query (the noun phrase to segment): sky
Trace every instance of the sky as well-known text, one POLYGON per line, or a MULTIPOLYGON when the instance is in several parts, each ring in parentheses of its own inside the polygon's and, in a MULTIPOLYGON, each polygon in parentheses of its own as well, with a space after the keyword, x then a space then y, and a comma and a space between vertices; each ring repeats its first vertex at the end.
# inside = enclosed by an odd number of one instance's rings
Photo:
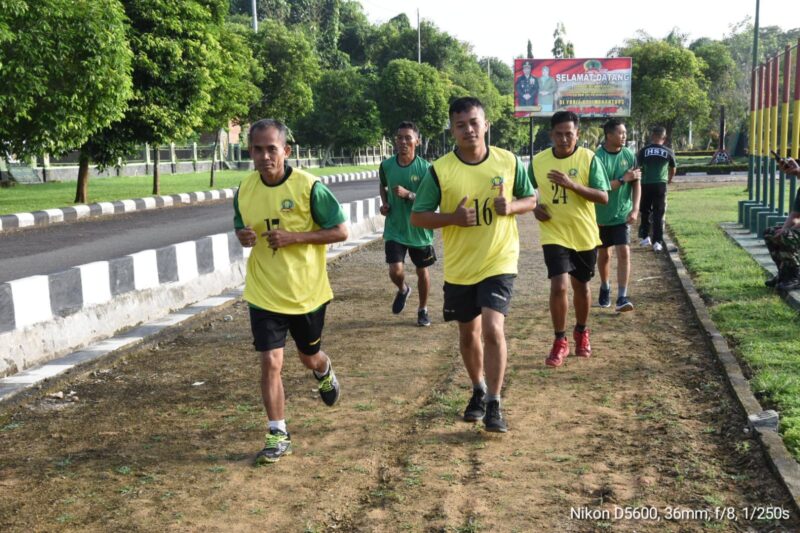
MULTIPOLYGON (((689 35, 689 42, 701 37, 719 39, 730 32, 730 26, 755 15, 756 0, 672 0, 656 3, 643 0, 620 0, 604 3, 587 0, 566 0, 546 2, 499 0, 429 0, 425 1, 359 0, 371 23, 385 22, 403 11, 416 28, 417 8, 423 20, 427 19, 446 32, 473 45, 473 50, 479 57, 494 56, 511 65, 515 57, 526 54, 527 39, 532 41, 534 58, 547 58, 552 56, 553 33, 558 22, 564 22, 568 41, 573 42, 577 58, 605 57, 610 50, 641 30, 657 38, 665 37, 675 27, 689 35)), ((760 0, 760 26, 778 26, 786 30, 800 25, 800 0, 760 0)))

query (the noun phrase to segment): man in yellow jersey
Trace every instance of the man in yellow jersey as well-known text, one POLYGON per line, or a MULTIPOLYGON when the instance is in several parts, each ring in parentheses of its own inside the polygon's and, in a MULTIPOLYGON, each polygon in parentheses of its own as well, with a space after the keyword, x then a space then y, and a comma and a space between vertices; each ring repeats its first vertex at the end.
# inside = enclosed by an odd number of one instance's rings
POLYGON ((261 392, 268 419, 268 431, 264 448, 256 456, 256 464, 272 463, 291 453, 291 439, 285 421, 285 397, 281 374, 287 332, 291 333, 303 364, 312 371, 319 383, 318 389, 325 404, 331 407, 339 397, 339 385, 328 357, 321 349, 321 337, 327 304, 333 297, 326 270, 326 244, 345 240, 348 235, 346 219, 336 198, 317 177, 285 164, 292 148, 286 143, 287 127, 277 120, 264 119, 254 123, 248 132, 249 149, 256 171, 244 178, 234 198, 236 236, 243 247, 253 247, 248 260, 244 297, 249 305, 254 345, 261 357, 261 392))
POLYGON ((555 333, 555 339, 550 353, 544 362, 549 366, 556 367, 561 366, 569 352, 569 344, 565 334, 568 309, 568 285, 572 286, 576 320, 573 338, 576 343, 575 356, 590 357, 591 349, 587 325, 591 301, 589 282, 594 275, 597 258, 597 247, 601 245, 594 204, 607 204, 610 185, 604 169, 591 150, 577 146, 579 130, 579 118, 574 112, 558 111, 551 118, 551 137, 553 147, 536 155, 531 162, 531 178, 538 195, 538 204, 533 214, 541 222, 540 237, 550 281, 550 311, 555 333))
POLYGON ((483 106, 477 98, 463 97, 452 102, 449 112, 452 134, 456 141, 456 149, 433 163, 418 189, 411 217, 412 224, 429 229, 442 228, 444 247, 444 320, 458 320, 460 352, 473 387, 473 393, 464 413, 464 420, 474 422, 483 419, 485 430, 493 432, 507 432, 507 425, 501 410, 501 394, 507 357, 503 323, 509 310, 519 254, 519 235, 514 215, 530 211, 536 206, 536 198, 523 164, 513 153, 486 145, 485 138, 488 126, 483 106))
POLYGON ((405 281, 404 261, 407 252, 416 269, 419 295, 419 305, 417 315, 417 325, 425 327, 431 324, 428 313, 427 304, 430 286, 430 277, 428 267, 435 263, 436 257, 433 245, 433 231, 411 225, 410 220, 411 209, 419 186, 430 165, 427 161, 415 154, 419 141, 419 130, 413 122, 404 121, 399 124, 395 136, 396 155, 382 162, 379 167, 381 207, 380 211, 386 218, 383 236, 385 243, 386 262, 389 266, 389 277, 398 289, 392 305, 392 313, 397 314, 403 311, 412 289, 405 281))

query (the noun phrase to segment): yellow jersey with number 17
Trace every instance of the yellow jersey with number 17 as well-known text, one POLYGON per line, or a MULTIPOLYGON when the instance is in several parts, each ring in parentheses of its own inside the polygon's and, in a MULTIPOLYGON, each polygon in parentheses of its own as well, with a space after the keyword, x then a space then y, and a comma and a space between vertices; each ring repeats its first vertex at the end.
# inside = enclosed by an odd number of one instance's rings
MULTIPOLYGON (((442 233, 444 244, 444 278, 448 283, 464 285, 475 284, 489 277, 504 274, 516 274, 519 252, 519 237, 515 216, 498 216, 494 207, 494 201, 498 196, 502 187, 504 196, 510 201, 515 197, 531 196, 533 192, 523 165, 513 153, 490 146, 486 159, 476 164, 468 164, 460 160, 454 151, 434 162, 426 178, 433 178, 438 184, 440 192, 439 210, 444 213, 454 212, 463 198, 467 198, 466 207, 475 209, 477 216, 477 224, 471 227, 449 226, 443 228, 442 233)), ((415 211, 419 206, 415 203, 415 211)))
POLYGON ((577 184, 601 190, 609 190, 610 186, 603 167, 595 158, 594 152, 585 148, 579 147, 570 155, 563 158, 556 157, 552 149, 541 152, 534 157, 531 163, 531 178, 538 191, 538 204, 545 206, 551 218, 540 224, 540 242, 544 245, 553 244, 577 251, 585 251, 597 248, 601 243, 594 204, 576 193, 552 183, 546 176, 552 170, 561 171, 577 184))

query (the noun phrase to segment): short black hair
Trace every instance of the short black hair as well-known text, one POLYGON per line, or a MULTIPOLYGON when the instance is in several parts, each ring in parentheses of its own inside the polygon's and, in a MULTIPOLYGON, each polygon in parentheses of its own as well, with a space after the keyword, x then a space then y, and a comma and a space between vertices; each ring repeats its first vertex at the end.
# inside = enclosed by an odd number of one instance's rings
POLYGON ((656 136, 659 138, 662 138, 666 136, 666 128, 662 126, 656 126, 651 129, 651 135, 656 136))
POLYGON ((252 139, 254 132, 264 130, 270 128, 275 128, 278 132, 281 139, 286 144, 289 133, 288 127, 279 120, 267 118, 269 119, 260 119, 252 124, 248 132, 248 144, 252 144, 252 139))
POLYGON ((398 125, 395 131, 396 132, 397 132, 402 129, 410 129, 414 131, 416 134, 418 138, 419 136, 419 130, 415 123, 410 121, 403 121, 398 124, 398 125))
POLYGON ((552 115, 550 123, 552 128, 559 124, 566 122, 573 122, 573 123, 577 129, 579 126, 579 119, 578 115, 571 111, 558 111, 552 115))
POLYGON ((485 112, 485 109, 482 103, 478 98, 467 96, 461 97, 455 100, 450 104, 448 117, 452 119, 453 114, 465 112, 473 108, 479 108, 485 112))
POLYGON ((603 126, 604 135, 606 136, 610 134, 614 133, 617 127, 625 124, 623 121, 617 118, 610 118, 603 126))

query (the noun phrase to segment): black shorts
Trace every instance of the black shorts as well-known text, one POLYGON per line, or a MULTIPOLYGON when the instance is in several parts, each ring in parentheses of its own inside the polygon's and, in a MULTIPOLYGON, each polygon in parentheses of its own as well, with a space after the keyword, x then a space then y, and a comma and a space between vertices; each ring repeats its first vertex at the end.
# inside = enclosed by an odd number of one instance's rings
POLYGON ((417 268, 424 268, 433 265, 436 261, 435 249, 432 245, 420 248, 410 247, 394 241, 388 240, 385 243, 386 264, 403 263, 405 259, 406 250, 412 262, 417 268))
POLYGON ((579 252, 559 245, 554 245, 543 245, 544 258, 548 273, 548 278, 552 278, 561 274, 568 273, 575 278, 584 283, 590 281, 594 276, 597 259, 597 249, 588 250, 579 252))
POLYGON ((256 350, 261 352, 284 347, 286 342, 287 331, 291 333, 299 352, 309 356, 315 355, 321 348, 321 339, 327 303, 316 310, 302 315, 288 315, 250 307, 250 317, 252 334, 254 339, 253 343, 256 350))
POLYGON ((516 275, 512 274, 504 274, 486 278, 474 285, 460 285, 444 282, 444 321, 456 320, 460 322, 469 322, 481 314, 481 308, 486 307, 500 312, 506 317, 510 308, 513 286, 516 275))
POLYGON ((626 245, 630 244, 630 228, 628 224, 625 223, 621 224, 608 226, 604 225, 599 226, 599 233, 602 243, 600 247, 605 248, 618 245, 626 245))

